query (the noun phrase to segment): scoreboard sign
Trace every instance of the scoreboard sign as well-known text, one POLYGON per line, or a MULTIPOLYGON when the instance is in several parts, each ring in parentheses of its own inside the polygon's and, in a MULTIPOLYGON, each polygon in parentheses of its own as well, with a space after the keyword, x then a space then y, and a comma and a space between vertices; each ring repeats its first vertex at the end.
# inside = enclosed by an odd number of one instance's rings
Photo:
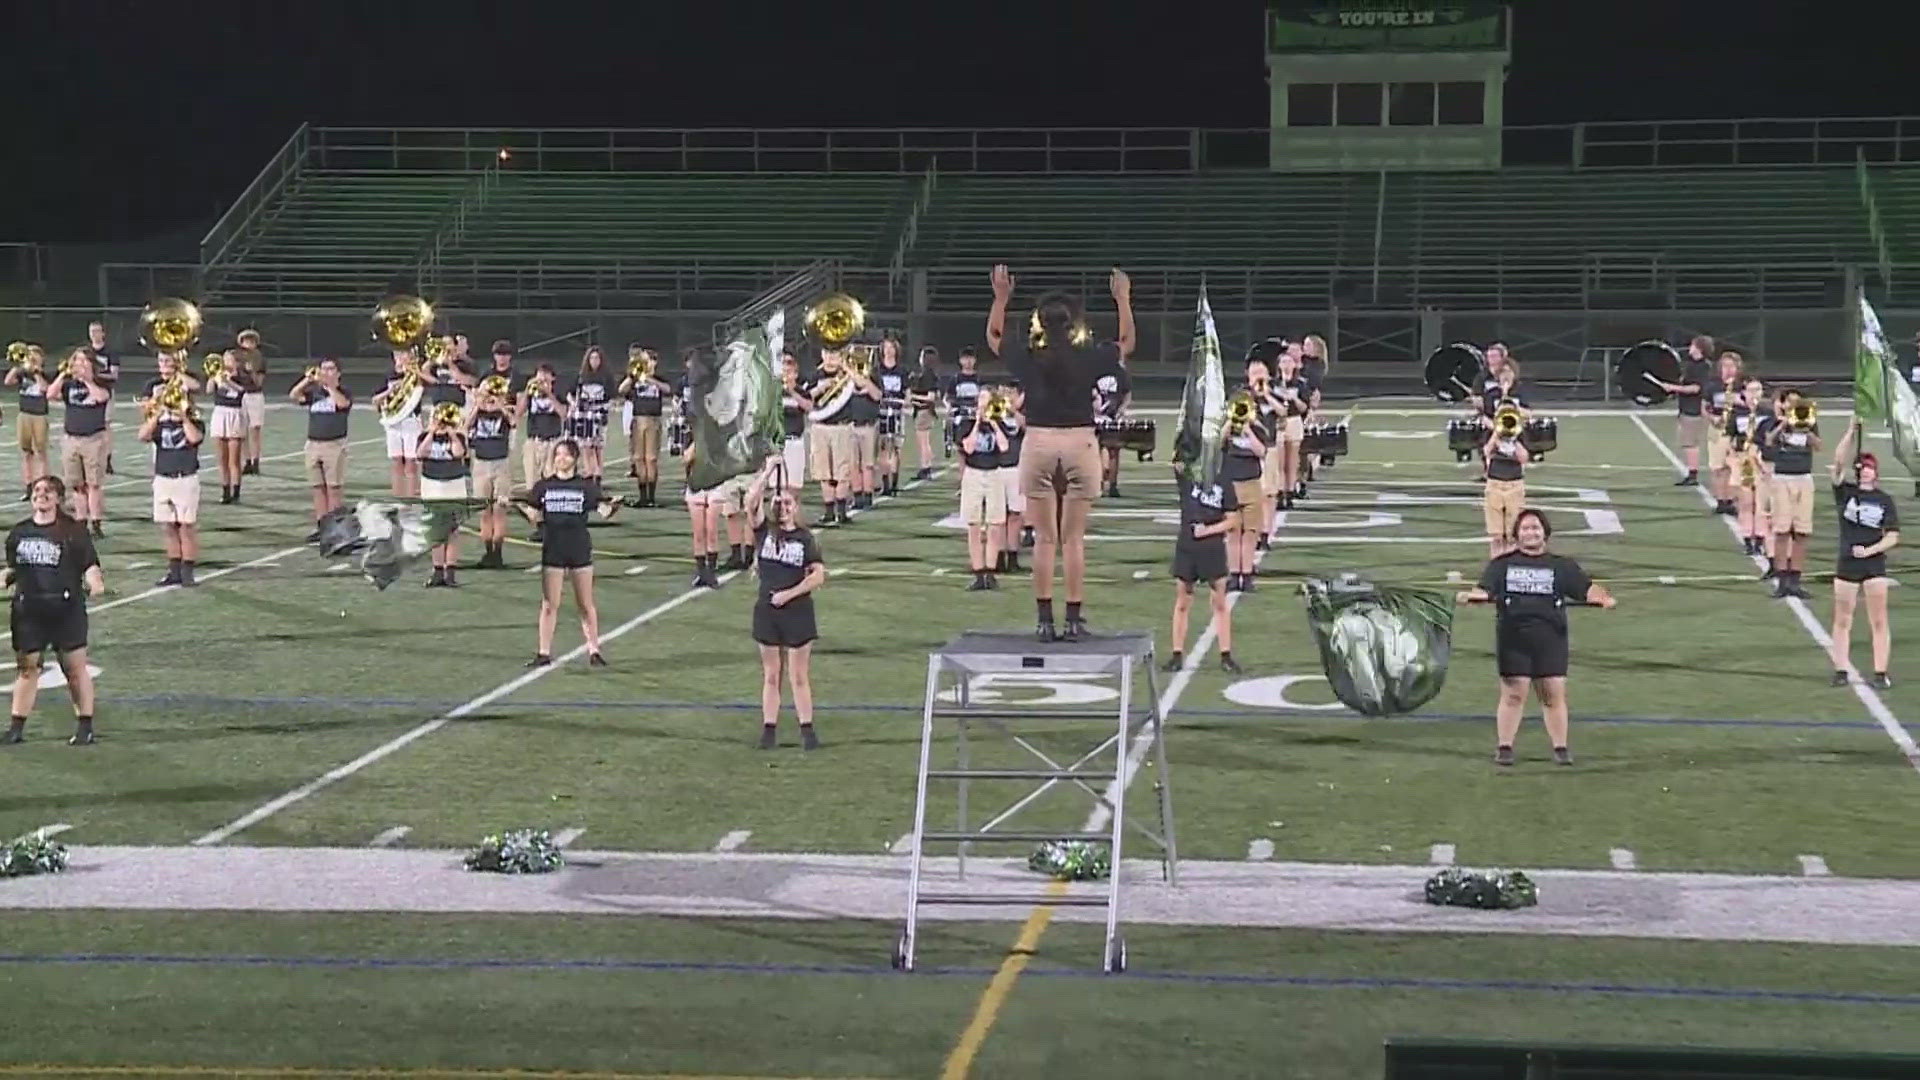
POLYGON ((1274 53, 1449 51, 1506 51, 1508 44, 1508 6, 1476 0, 1344 0, 1335 3, 1274 5, 1267 12, 1267 52, 1274 53))

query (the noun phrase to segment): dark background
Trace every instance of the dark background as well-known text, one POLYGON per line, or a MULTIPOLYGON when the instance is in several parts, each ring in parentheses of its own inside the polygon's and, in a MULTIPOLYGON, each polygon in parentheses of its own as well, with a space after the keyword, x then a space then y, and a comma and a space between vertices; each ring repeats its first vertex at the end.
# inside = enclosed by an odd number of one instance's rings
MULTIPOLYGON (((0 240, 129 240, 212 220, 299 124, 463 126, 1148 126, 1265 127, 1268 113, 1260 0, 1191 0, 1180 4, 1027 0, 877 0, 873 4, 689 2, 667 0, 423 3, 352 0, 172 0, 0 0, 0 240)), ((1507 123, 1758 117, 1889 116, 1920 113, 1920 96, 1903 41, 1916 21, 1901 5, 1705 0, 1516 3, 1515 48, 1507 90, 1507 123)))

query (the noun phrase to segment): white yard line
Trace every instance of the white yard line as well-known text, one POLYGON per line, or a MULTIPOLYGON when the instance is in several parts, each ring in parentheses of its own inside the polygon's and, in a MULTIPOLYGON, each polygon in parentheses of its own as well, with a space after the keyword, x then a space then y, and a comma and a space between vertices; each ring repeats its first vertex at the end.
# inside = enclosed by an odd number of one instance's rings
MULTIPOLYGON (((197 574, 196 581, 203 583, 238 571, 266 565, 306 549, 304 545, 286 549, 245 562, 197 574)), ((162 594, 182 590, 182 586, 167 585, 151 587, 138 593, 89 606, 88 614, 93 615, 162 594)), ((10 630, 4 639, 11 641, 10 630)))
POLYGON ((586 831, 582 828, 574 827, 561 830, 553 835, 553 841, 556 847, 564 849, 572 844, 586 831))
POLYGON ((1456 859, 1456 848, 1454 844, 1437 843, 1430 846, 1429 864, 1436 866, 1454 866, 1456 859))
POLYGON ((1825 877, 1830 876, 1830 871, 1824 859, 1817 855, 1799 855, 1798 859, 1804 876, 1811 877, 1825 877))
POLYGON ((1275 852, 1275 846, 1269 838, 1258 838, 1249 842, 1246 858, 1249 861, 1266 861, 1271 860, 1275 852))
MULTIPOLYGON (((1879 695, 1855 672, 1856 677, 1849 681, 1849 688, 1892 740, 1915 771, 1920 773, 1920 747, 1879 695)), ((1810 637, 1830 656, 1834 640, 1804 601, 1790 596, 1784 602, 1810 637)), ((1636 412, 1628 417, 1676 470, 1684 471, 1684 464, 1636 412)), ((1731 534, 1738 537, 1738 525, 1732 517, 1721 516, 1720 520, 1731 534)), ((1711 506, 1714 499, 1705 488, 1695 488, 1704 505, 1711 506)), ((1764 568, 1765 562, 1761 556, 1748 556, 1755 568, 1764 568)), ((1851 414, 1838 410, 1822 410, 1843 415, 1851 414)))
POLYGON ((1610 863, 1613 869, 1620 871, 1630 871, 1637 869, 1637 862, 1634 852, 1625 848, 1612 848, 1609 853, 1610 863))
POLYGON ((378 834, 369 842, 369 846, 379 848, 391 847, 397 844, 412 832, 409 826, 396 826, 384 830, 378 834))
POLYGON ((735 830, 727 833, 717 842, 712 851, 718 853, 732 852, 737 850, 746 843, 752 834, 750 830, 735 830))
POLYGON ((634 576, 645 572, 648 568, 647 564, 642 564, 630 568, 624 571, 625 576, 634 576))

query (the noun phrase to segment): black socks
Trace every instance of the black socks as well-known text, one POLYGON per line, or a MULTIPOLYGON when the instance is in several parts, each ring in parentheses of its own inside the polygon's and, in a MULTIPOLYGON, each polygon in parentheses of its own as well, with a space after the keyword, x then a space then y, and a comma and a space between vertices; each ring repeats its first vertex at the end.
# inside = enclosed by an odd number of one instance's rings
POLYGON ((1054 610, 1051 598, 1036 599, 1037 617, 1040 622, 1050 623, 1054 621, 1054 610))

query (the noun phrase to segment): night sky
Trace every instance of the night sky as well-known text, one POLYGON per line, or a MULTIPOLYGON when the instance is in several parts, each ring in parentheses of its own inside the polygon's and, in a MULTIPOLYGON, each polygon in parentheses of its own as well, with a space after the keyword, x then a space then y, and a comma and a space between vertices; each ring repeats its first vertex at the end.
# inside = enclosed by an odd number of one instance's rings
MULTIPOLYGON (((3 0, 7 30, 0 44, 0 131, 4 131, 0 240, 127 240, 204 223, 235 196, 297 124, 589 126, 1265 126, 1267 113, 1260 0, 1190 0, 1179 5, 993 0, 770 4, 707 2, 370 3, 359 0, 204 2, 197 0, 3 0)), ((1850 5, 1681 0, 1519 3, 1506 109, 1510 125, 1594 120, 1920 115, 1920 92, 1900 30, 1850 5)))

